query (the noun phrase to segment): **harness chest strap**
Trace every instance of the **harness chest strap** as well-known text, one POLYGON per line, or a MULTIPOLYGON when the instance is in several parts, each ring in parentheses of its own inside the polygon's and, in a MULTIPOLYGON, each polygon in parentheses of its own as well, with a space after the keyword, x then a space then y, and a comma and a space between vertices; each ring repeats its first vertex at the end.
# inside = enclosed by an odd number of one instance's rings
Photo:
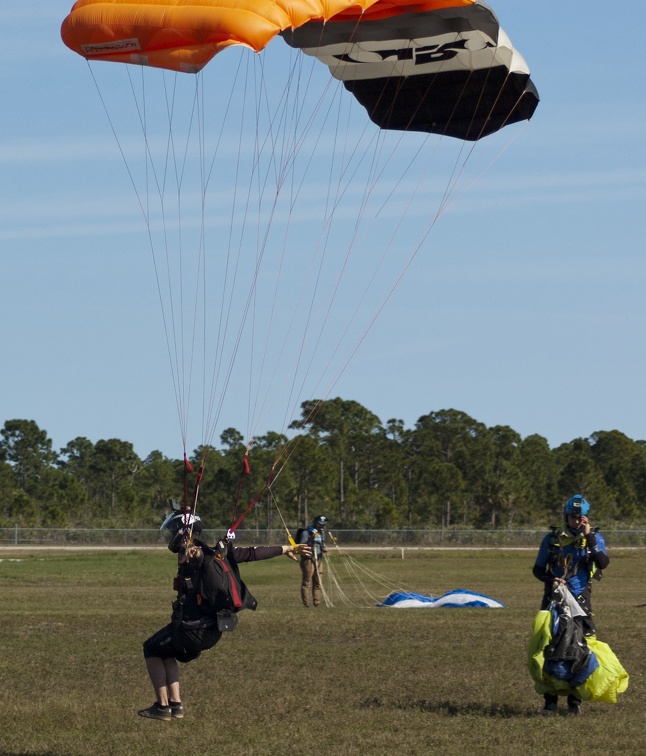
POLYGON ((575 550, 585 550, 585 560, 588 572, 590 576, 601 577, 601 571, 597 567, 591 555, 599 551, 594 532, 591 532, 589 537, 583 536, 582 535, 574 537, 565 536, 565 543, 562 539, 562 535, 559 528, 552 527, 552 536, 549 543, 549 556, 547 568, 549 572, 554 572, 553 567, 558 564, 563 570, 566 579, 575 568, 576 564, 571 553, 566 559, 561 552, 562 547, 572 545, 575 550))

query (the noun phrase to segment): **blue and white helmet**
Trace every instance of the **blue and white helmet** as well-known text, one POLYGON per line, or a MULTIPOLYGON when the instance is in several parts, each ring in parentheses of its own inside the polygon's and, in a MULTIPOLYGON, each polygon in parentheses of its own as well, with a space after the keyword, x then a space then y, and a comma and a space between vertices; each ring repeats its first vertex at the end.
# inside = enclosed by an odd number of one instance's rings
POLYGON ((168 547, 172 552, 177 553, 183 538, 189 529, 193 535, 202 533, 202 524, 200 516, 189 511, 185 513, 182 511, 174 511, 166 518, 160 527, 160 531, 168 531, 170 534, 170 539, 168 547))
POLYGON ((590 509, 590 505, 582 495, 576 494, 568 500, 564 507, 564 515, 567 519, 567 515, 582 516, 588 516, 590 509))

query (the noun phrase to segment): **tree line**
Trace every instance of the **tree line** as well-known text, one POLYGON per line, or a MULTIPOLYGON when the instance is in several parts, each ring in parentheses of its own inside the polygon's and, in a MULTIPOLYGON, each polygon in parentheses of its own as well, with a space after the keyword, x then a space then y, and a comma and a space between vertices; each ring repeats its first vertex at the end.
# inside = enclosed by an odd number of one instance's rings
POLYGON ((140 460, 131 443, 117 439, 92 441, 80 436, 56 452, 46 432, 32 420, 6 420, 0 434, 0 527, 157 527, 170 510, 170 499, 192 501, 199 465, 204 469, 199 488, 198 511, 208 528, 225 528, 255 500, 244 526, 279 528, 284 520, 290 527, 310 521, 316 514, 325 514, 335 528, 484 528, 544 526, 557 521, 564 502, 574 493, 582 493, 592 504, 595 523, 628 526, 646 521, 646 441, 632 440, 617 430, 603 431, 551 448, 545 438, 536 434, 523 438, 509 426, 488 426, 455 409, 440 410, 421 416, 411 429, 402 420, 390 419, 384 425, 376 415, 355 401, 338 398, 322 401, 309 400, 301 405, 301 417, 292 423, 290 437, 272 431, 255 440, 248 456, 249 472, 243 474, 246 447, 242 434, 232 427, 222 433, 219 447, 200 447, 191 454, 189 474, 184 459, 170 459, 157 450, 140 460))

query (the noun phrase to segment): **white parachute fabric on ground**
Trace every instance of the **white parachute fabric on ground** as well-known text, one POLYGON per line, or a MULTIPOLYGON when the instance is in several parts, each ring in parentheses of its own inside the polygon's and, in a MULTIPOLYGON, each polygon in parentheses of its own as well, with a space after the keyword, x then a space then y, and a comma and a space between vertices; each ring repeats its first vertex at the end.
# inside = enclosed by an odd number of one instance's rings
POLYGON ((496 608, 504 608, 504 604, 491 597, 465 589, 458 589, 447 592, 439 597, 427 596, 419 593, 403 592, 396 592, 391 594, 381 603, 376 606, 387 606, 397 608, 434 608, 439 607, 458 608, 473 607, 496 608))

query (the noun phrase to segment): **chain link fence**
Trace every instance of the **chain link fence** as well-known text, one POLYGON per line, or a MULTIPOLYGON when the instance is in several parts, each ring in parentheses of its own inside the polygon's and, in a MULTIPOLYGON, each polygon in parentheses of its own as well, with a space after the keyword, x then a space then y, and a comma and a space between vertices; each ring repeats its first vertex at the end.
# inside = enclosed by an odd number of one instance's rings
MULTIPOLYGON (((532 529, 465 530, 455 529, 403 529, 399 530, 333 530, 327 539, 330 546, 335 542, 341 547, 472 547, 505 548, 537 547, 546 530, 532 529)), ((32 528, 15 526, 0 529, 0 546, 75 546, 166 547, 167 536, 157 528, 141 529, 100 528, 78 529, 32 528)), ((285 529, 241 529, 236 530, 236 543, 243 546, 285 543, 287 539, 285 529)), ((646 529, 624 529, 604 530, 603 535, 609 547, 637 547, 646 545, 646 529)), ((212 544, 224 535, 222 531, 204 530, 204 538, 212 544)))

